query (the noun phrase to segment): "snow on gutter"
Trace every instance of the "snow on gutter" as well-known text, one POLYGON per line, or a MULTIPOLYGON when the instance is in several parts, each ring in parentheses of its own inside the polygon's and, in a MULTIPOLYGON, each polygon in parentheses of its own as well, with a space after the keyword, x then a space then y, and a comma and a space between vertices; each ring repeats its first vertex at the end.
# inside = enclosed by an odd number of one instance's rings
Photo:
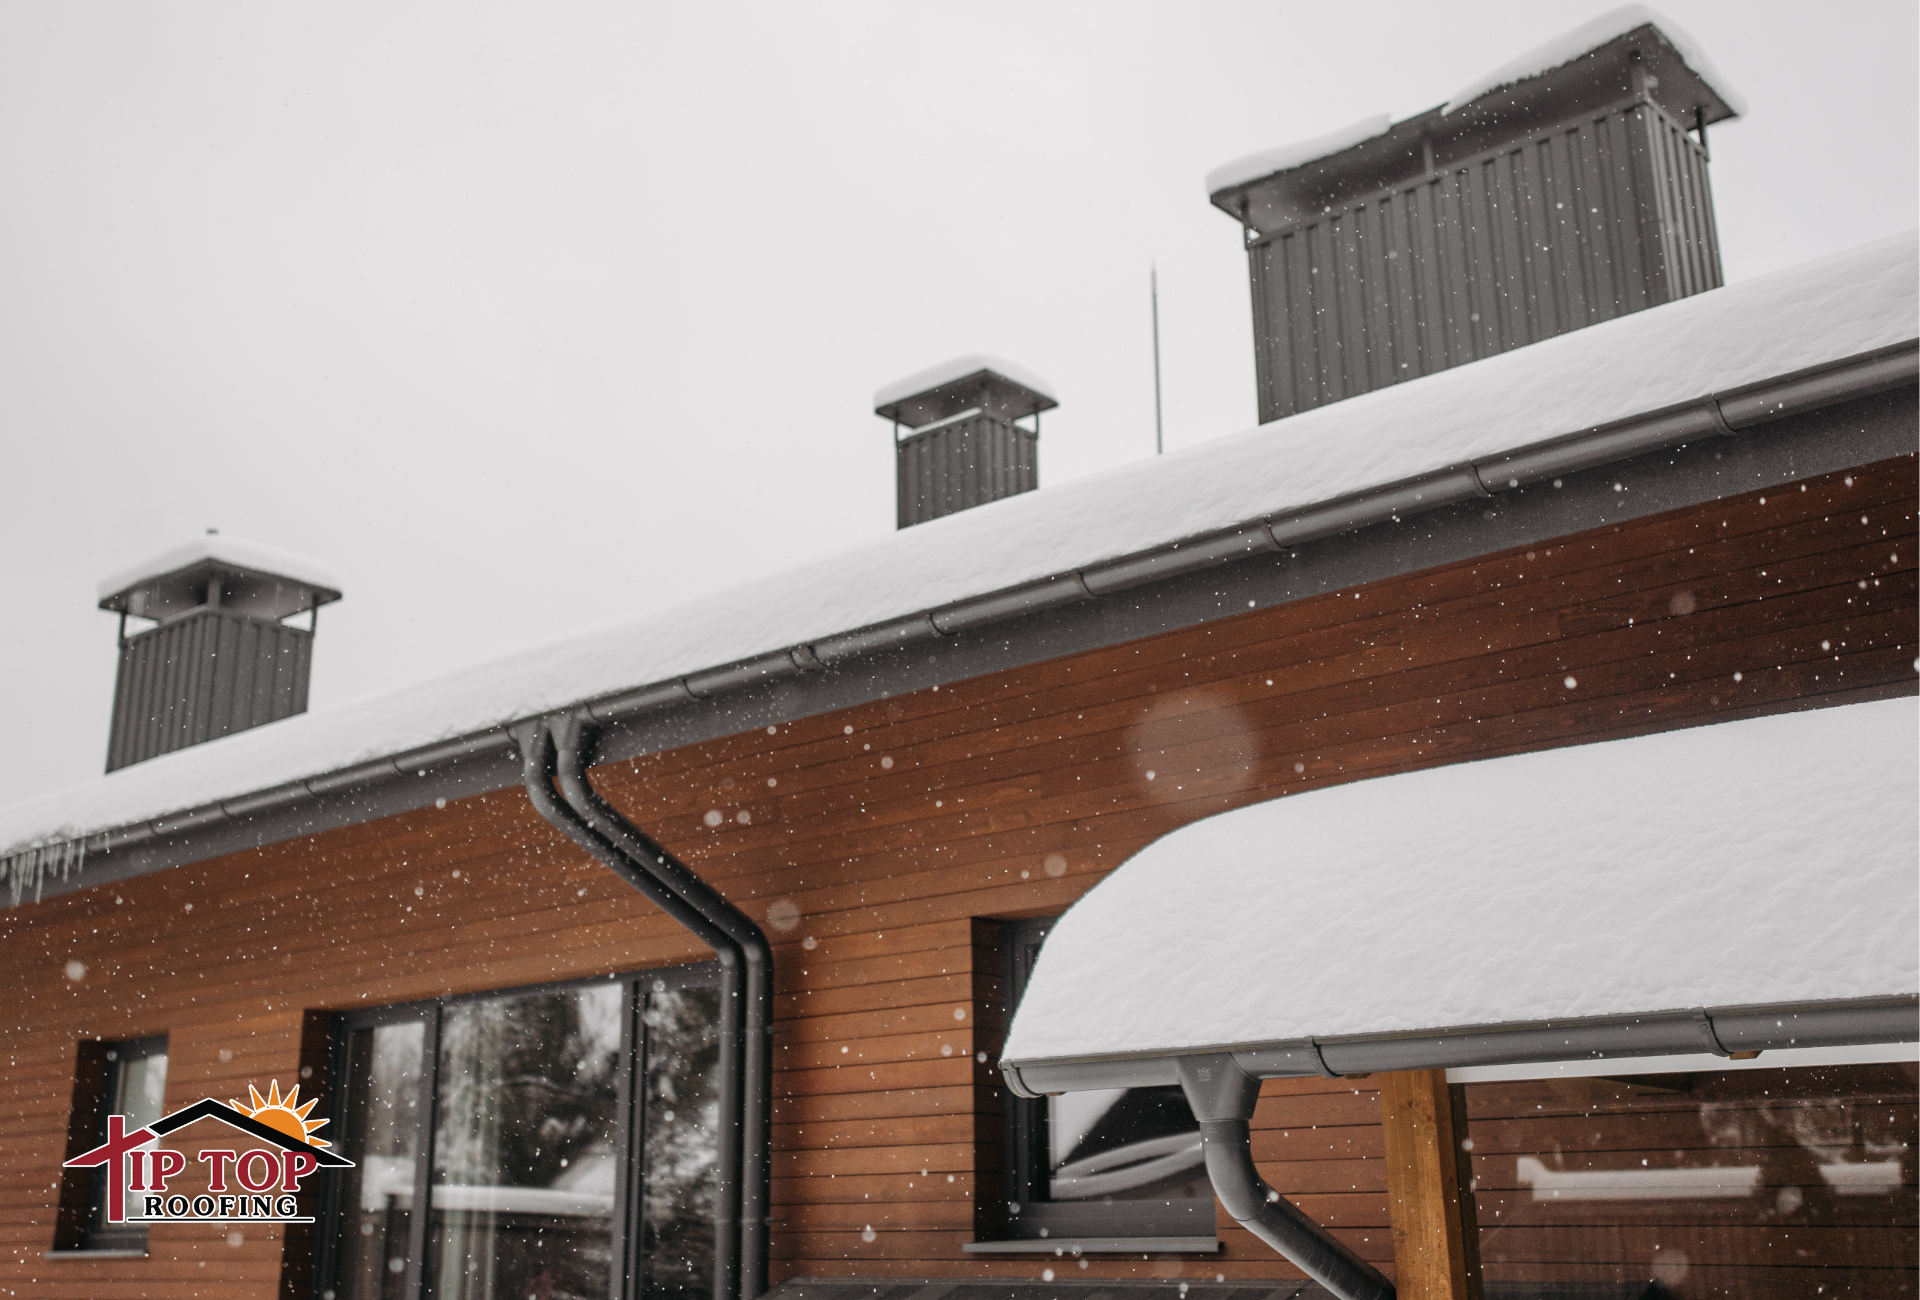
POLYGON ((507 747, 506 724, 588 702, 596 719, 621 719, 1107 593, 1651 450, 1750 426, 1799 410, 1913 381, 1920 252, 1911 233, 1643 312, 1186 449, 945 517, 763 579, 337 709, 299 716, 140 763, 77 786, 0 808, 0 866, 18 890, 35 888, 45 872, 70 873, 86 853, 176 834, 507 747))
POLYGON ((1296 794, 1216 815, 1169 833, 1121 865, 1054 925, 1008 1033, 1002 1069, 1026 1093, 1172 1081, 1174 1058, 1226 1052, 1254 1075, 1337 1073, 1535 1061, 1916 1040, 1920 965, 1912 937, 1920 926, 1919 702, 1906 698, 1773 716, 1445 766, 1296 794))

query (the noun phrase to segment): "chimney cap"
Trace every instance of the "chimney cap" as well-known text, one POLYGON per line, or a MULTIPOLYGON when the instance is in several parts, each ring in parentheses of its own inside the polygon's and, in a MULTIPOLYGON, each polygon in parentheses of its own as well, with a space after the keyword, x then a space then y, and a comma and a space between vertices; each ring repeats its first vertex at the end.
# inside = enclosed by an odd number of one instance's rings
POLYGON ((1229 214, 1263 230, 1418 175, 1427 142, 1441 159, 1475 153, 1506 139, 1619 100, 1630 93, 1632 61, 1636 55, 1647 72, 1650 97, 1688 128, 1698 119, 1708 125, 1744 114, 1745 102, 1682 29, 1640 4, 1614 9, 1521 55, 1461 88, 1447 103, 1395 123, 1375 117, 1318 138, 1256 152, 1216 168, 1205 178, 1211 202, 1229 214))
POLYGON ((264 618, 277 619, 338 600, 343 596, 338 581, 320 566, 276 549, 224 535, 208 533, 100 580, 97 588, 98 608, 156 620, 205 604, 209 579, 221 577, 221 605, 264 618))
POLYGON ((1059 406, 1050 385, 1036 374, 991 355, 969 354, 926 369, 881 388, 874 395, 875 414, 913 429, 951 417, 976 406, 1008 420, 1059 406))

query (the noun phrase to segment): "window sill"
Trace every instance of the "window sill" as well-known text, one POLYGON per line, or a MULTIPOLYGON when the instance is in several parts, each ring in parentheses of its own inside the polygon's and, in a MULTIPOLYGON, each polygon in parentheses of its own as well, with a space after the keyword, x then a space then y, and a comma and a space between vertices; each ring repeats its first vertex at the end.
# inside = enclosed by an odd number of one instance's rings
POLYGON ((79 1249, 56 1249, 43 1252, 43 1258, 51 1260, 70 1259, 74 1260, 99 1259, 116 1259, 149 1258, 149 1251, 142 1249, 79 1249))
POLYGON ((1157 1254, 1180 1253, 1211 1254, 1219 1252, 1220 1243, 1216 1237, 1163 1236, 1159 1237, 1067 1237, 1032 1239, 976 1241, 963 1243, 962 1251, 971 1254, 1157 1254))

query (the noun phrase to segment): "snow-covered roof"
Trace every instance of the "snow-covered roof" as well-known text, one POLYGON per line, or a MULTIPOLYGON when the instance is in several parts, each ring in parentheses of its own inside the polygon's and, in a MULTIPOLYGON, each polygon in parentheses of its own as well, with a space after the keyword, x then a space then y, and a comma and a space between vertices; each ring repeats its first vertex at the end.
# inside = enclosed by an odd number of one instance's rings
POLYGON ((1205 184, 1209 195, 1307 164, 1343 151, 1363 142, 1385 134, 1391 129, 1392 123, 1389 115, 1382 114, 1366 118, 1324 135, 1262 150, 1225 163, 1208 172, 1205 184))
POLYGON ((103 577, 97 585, 97 595, 102 601, 143 582, 175 572, 207 560, 290 579, 315 588, 337 592, 342 589, 339 580, 321 566, 278 549, 223 534, 205 534, 171 548, 143 562, 103 577))
POLYGON ((882 408, 985 370, 990 370, 1049 400, 1058 401, 1057 396, 1049 383, 1031 371, 998 357, 986 354, 971 354, 958 357, 915 373, 882 387, 874 393, 873 403, 876 409, 882 408))
POLYGON ((306 779, 589 700, 787 649, 1258 520, 1274 518, 1373 488, 1914 340, 1919 312, 1920 249, 1911 233, 1649 310, 1201 444, 946 516, 778 573, 335 709, 301 715, 142 762, 78 785, 0 808, 0 852, 73 838, 306 779))
POLYGON ((1790 714, 1442 767, 1289 796, 1211 817, 1162 837, 1115 870, 1052 927, 1010 1029, 1004 1055, 1011 1062, 1179 1052, 1344 1035, 1402 1033, 1725 1005, 1771 1005, 1914 994, 1920 987, 1915 935, 1920 929, 1920 705, 1907 698, 1790 714))
POLYGON ((1456 90, 1441 111, 1449 114, 1503 87, 1521 82, 1568 64, 1620 36, 1646 25, 1655 27, 1680 56, 1685 65, 1738 115, 1747 113, 1746 100, 1708 59, 1700 45, 1683 29, 1645 5, 1629 4, 1612 10, 1531 49, 1456 90))

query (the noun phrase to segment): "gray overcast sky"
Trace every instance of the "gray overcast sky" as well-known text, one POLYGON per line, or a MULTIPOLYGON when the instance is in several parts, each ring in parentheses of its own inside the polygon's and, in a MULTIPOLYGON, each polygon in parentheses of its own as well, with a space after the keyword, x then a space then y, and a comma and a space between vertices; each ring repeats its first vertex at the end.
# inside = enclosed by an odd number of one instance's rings
MULTIPOLYGON (((1247 288, 1235 224, 1207 205, 1200 177, 1219 161, 1387 111, 1401 117, 1607 6, 1494 0, 1418 3, 950 4, 0 5, 0 434, 4 460, 1 680, 12 743, 0 748, 7 800, 94 777, 103 760, 114 670, 114 619, 93 609, 95 579, 211 527, 309 556, 343 576, 347 598, 322 616, 311 699, 322 709, 884 535, 892 526, 891 448, 868 400, 879 384, 961 352, 996 351, 1052 379, 1064 405, 1043 426, 1043 485, 1152 454, 1147 266, 1160 264, 1168 444, 1174 448, 1247 427, 1255 417, 1247 288)), ((1746 279, 1916 224, 1916 15, 1912 2, 1673 0, 1661 6, 1751 100, 1751 118, 1713 131, 1713 176, 1728 279, 1746 279)))

